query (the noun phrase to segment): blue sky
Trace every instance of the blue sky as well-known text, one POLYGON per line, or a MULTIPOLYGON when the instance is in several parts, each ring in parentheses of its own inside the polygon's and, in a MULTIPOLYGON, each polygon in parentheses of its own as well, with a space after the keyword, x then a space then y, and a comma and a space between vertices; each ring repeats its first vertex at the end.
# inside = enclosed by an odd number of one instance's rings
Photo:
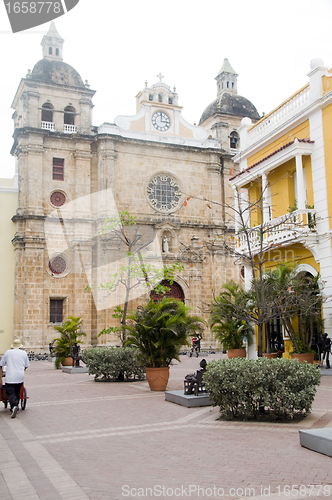
MULTIPOLYGON (((270 111, 307 82, 311 58, 320 57, 328 67, 332 67, 332 46, 330 38, 332 4, 331 0, 280 0, 276 2, 264 0, 239 0, 232 2, 225 0, 211 0, 205 3, 200 0, 182 0, 165 2, 157 0, 124 0, 120 1, 104 0, 80 0, 79 4, 65 15, 55 20, 58 32, 64 39, 64 61, 73 66, 97 93, 94 98, 93 125, 99 125, 104 122, 112 122, 118 114, 135 114, 135 96, 144 86, 145 79, 150 84, 157 82, 157 74, 161 71, 165 77, 164 82, 177 89, 184 119, 197 124, 204 109, 217 96, 215 79, 226 56, 238 74, 238 92, 253 102, 260 114, 270 111)), ((0 3, 1 91, 0 118, 0 177, 11 177, 14 173, 14 160, 10 155, 13 128, 11 104, 20 81, 42 56, 40 42, 50 23, 12 35, 4 4, 0 3)))

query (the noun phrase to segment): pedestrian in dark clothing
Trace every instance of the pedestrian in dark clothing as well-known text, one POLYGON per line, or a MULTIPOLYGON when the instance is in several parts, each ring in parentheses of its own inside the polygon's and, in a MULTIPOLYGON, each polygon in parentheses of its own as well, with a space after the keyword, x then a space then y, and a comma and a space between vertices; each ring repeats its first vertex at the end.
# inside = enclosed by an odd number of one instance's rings
POLYGON ((323 333, 322 338, 323 357, 323 363, 325 358, 326 358, 326 368, 329 369, 330 367, 329 357, 331 346, 331 340, 327 335, 327 333, 323 333))

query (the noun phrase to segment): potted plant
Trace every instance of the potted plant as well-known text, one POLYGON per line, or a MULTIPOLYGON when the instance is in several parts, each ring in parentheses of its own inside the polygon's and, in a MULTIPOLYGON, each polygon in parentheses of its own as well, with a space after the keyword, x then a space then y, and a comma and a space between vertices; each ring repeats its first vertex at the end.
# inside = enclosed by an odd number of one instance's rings
POLYGON ((182 301, 171 298, 164 298, 160 301, 155 302, 150 300, 146 306, 139 306, 136 311, 127 317, 133 323, 127 326, 129 333, 127 344, 137 348, 142 365, 145 366, 146 374, 151 391, 164 391, 167 385, 169 376, 169 367, 173 359, 179 360, 179 355, 181 347, 189 344, 188 339, 188 335, 192 332, 200 332, 203 320, 196 316, 190 316, 188 312, 189 310, 182 301))
POLYGON ((236 283, 231 281, 223 286, 221 292, 218 297, 215 297, 210 307, 210 322, 211 330, 215 335, 216 338, 228 352, 228 358, 239 357, 246 357, 246 350, 244 344, 245 339, 250 346, 252 342, 253 329, 245 320, 241 318, 241 309, 247 308, 245 292, 236 283))
POLYGON ((85 336, 86 334, 82 331, 81 327, 82 321, 80 317, 69 316, 65 322, 60 326, 53 326, 61 335, 60 337, 53 340, 55 342, 54 347, 54 351, 56 355, 55 364, 55 368, 60 368, 60 365, 67 366, 72 366, 71 350, 75 343, 82 343, 78 338, 80 336, 85 336))

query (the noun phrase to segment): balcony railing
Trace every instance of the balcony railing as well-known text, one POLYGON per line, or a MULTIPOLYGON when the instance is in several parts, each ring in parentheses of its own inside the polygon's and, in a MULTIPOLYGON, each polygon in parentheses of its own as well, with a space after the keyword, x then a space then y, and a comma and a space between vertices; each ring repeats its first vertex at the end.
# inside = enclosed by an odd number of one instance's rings
POLYGON ((295 115, 301 110, 306 107, 309 102, 310 92, 310 88, 308 84, 307 86, 301 89, 278 107, 263 118, 249 129, 248 132, 249 143, 252 144, 265 135, 273 129, 285 122, 295 115))
POLYGON ((76 127, 77 126, 73 125, 64 124, 64 130, 63 128, 64 133, 76 133, 76 127))
POLYGON ((256 227, 252 228, 247 231, 239 231, 235 236, 236 251, 248 254, 248 245, 253 254, 257 254, 260 250, 267 251, 273 247, 291 242, 305 236, 316 233, 316 212, 312 209, 307 209, 303 210, 298 210, 287 214, 256 227), (263 239, 262 246, 260 240, 263 239))
POLYGON ((41 128, 44 129, 48 130, 53 131, 55 130, 55 126, 54 122, 41 121, 41 128))

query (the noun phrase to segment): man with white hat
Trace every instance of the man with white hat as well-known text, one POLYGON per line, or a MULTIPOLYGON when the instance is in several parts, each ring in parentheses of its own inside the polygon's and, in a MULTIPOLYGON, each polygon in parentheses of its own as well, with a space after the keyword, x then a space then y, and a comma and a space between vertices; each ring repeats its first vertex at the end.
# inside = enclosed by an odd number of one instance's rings
POLYGON ((6 365, 5 383, 5 387, 11 410, 11 418, 15 418, 18 411, 18 406, 20 398, 20 391, 23 383, 25 370, 29 367, 29 361, 26 352, 19 349, 23 346, 20 339, 15 339, 11 347, 12 349, 6 351, 0 362, 0 384, 1 386, 2 374, 2 367, 6 365))

